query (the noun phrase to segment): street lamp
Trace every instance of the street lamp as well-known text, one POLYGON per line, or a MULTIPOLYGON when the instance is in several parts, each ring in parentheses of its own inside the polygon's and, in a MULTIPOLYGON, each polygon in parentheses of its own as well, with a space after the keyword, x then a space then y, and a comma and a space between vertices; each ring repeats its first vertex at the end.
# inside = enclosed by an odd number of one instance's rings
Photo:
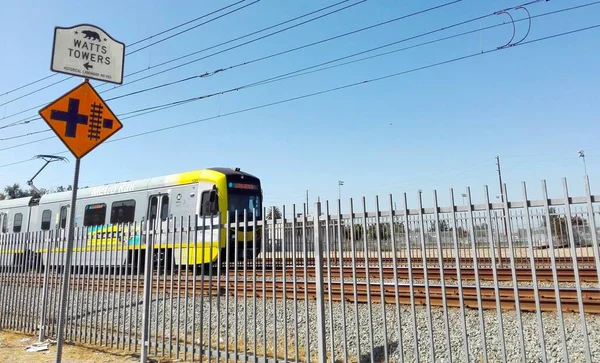
POLYGON ((585 155, 583 150, 580 150, 578 153, 579 157, 581 157, 583 161, 584 166, 584 170, 586 177, 587 175, 587 170, 585 160, 585 155))
POLYGON ((341 200, 341 186, 344 185, 344 182, 340 180, 338 182, 338 199, 341 200))

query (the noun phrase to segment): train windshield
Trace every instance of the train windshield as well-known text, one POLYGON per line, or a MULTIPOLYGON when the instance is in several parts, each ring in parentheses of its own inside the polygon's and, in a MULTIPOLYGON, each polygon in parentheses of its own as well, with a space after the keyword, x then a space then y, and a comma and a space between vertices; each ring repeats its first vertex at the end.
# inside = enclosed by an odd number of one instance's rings
POLYGON ((262 215, 262 211, 261 198, 259 194, 241 193, 230 193, 228 197, 228 201, 229 203, 228 208, 230 216, 231 222, 235 222, 235 213, 237 210, 238 217, 238 221, 241 222, 244 220, 244 210, 246 210, 247 219, 248 223, 252 221, 254 212, 256 211, 256 220, 260 220, 262 215))

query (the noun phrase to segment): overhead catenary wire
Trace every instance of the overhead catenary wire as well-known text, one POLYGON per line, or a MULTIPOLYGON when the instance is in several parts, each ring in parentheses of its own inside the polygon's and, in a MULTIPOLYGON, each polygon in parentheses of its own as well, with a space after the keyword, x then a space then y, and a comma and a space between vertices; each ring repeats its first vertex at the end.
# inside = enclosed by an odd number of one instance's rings
MULTIPOLYGON (((507 25, 507 23, 501 23, 444 37, 398 49, 326 67, 320 68, 322 66, 384 48, 428 35, 472 22, 496 14, 491 12, 491 14, 480 16, 412 36, 396 41, 338 58, 262 80, 222 91, 149 107, 123 113, 117 116, 124 116, 137 113, 137 115, 124 118, 125 119, 139 116, 203 99, 269 83, 322 71, 387 55, 459 37, 507 25), (319 68, 311 71, 306 70, 319 68)), ((215 71, 200 75, 189 77, 176 81, 140 90, 112 98, 106 99, 109 101, 183 82, 196 78, 210 76, 216 74, 215 71)), ((533 18, 538 18, 578 9, 588 6, 600 4, 600 1, 589 3, 539 14, 533 17, 515 20, 515 22, 523 21, 533 18)), ((254 61, 244 62, 238 64, 246 64, 254 61)), ((26 124, 33 120, 26 120, 26 124)))
MULTIPOLYGON (((170 28, 151 35, 147 37, 127 45, 127 47, 130 47, 151 39, 155 37, 189 24, 232 7, 247 0, 241 0, 237 2, 220 8, 211 12, 202 15, 193 19, 180 24, 170 28)), ((55 76, 59 75, 59 73, 54 73, 49 75, 21 86, 15 88, 0 94, 0 97, 10 94, 27 87, 45 80, 55 76)), ((76 76, 69 76, 58 82, 51 84, 50 86, 63 82, 76 76)), ((1 106, 5 104, 0 104, 1 106)))
MULTIPOLYGON (((367 0, 361 0, 361 1, 314 18, 308 20, 290 27, 269 34, 253 40, 227 49, 222 51, 218 52, 220 54, 268 37, 278 34, 296 27, 305 24, 350 8, 365 2, 367 0)), ((343 1, 321 8, 285 21, 254 32, 249 35, 253 35, 278 26, 283 25, 288 23, 325 10, 340 4, 350 1, 351 0, 343 0, 343 1)), ((29 111, 35 110, 47 105, 50 102, 46 102, 35 106, 3 117, 1 120, 13 117, 29 111)), ((248 36, 248 34, 195 52, 193 53, 198 53, 223 45, 228 44, 236 40, 242 39, 248 36)), ((125 75, 125 78, 161 66, 171 61, 167 61, 160 64, 156 65, 125 75)), ((20 121, 16 121, 0 127, 0 129, 13 126, 20 123, 20 121)), ((112 90, 114 88, 98 92, 103 93, 112 90)), ((105 83, 96 87, 97 89, 109 83, 105 83)), ((31 118, 33 116, 30 116, 25 119, 31 118)), ((212 56, 217 54, 212 54, 212 56)))
MULTIPOLYGON (((590 30, 600 28, 600 24, 589 26, 538 38, 528 41, 524 41, 511 47, 506 48, 498 47, 484 51, 477 52, 424 66, 375 78, 373 78, 307 94, 265 104, 235 111, 206 118, 191 121, 142 132, 118 138, 107 140, 104 144, 111 143, 166 131, 216 119, 265 108, 269 107, 338 91, 387 79, 410 73, 427 69, 489 54, 519 47, 568 35, 590 30)), ((27 162, 32 161, 32 159, 27 159, 7 164, 0 165, 0 168, 16 165, 27 162)), ((63 151, 52 154, 57 155, 66 153, 69 151, 63 151)))
MULTIPOLYGON (((151 78, 200 61, 222 53, 254 42, 277 34, 303 24, 307 22, 316 20, 327 15, 332 14, 328 13, 318 17, 277 31, 232 47, 183 63, 151 74, 131 81, 124 85, 100 92, 101 93, 115 89, 125 87, 143 80, 151 78)), ((306 47, 324 43, 325 42, 347 36, 395 22, 418 15, 419 15, 451 5, 461 2, 463 0, 454 0, 449 2, 422 10, 405 15, 386 21, 382 22, 333 37, 305 46, 306 47)), ((367 0, 362 0, 358 3, 349 5, 348 7, 354 6, 367 0)), ((156 65, 156 67, 167 64, 169 62, 163 62, 162 64, 156 65)), ((342 10, 346 8, 344 8, 333 11, 332 13, 342 10)), ((148 69, 142 70, 147 71, 148 69)))

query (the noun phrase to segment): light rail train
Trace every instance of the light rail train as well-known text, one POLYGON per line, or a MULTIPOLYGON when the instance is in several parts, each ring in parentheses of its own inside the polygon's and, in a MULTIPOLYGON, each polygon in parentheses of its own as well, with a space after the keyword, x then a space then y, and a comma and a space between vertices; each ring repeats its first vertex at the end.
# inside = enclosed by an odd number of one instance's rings
MULTIPOLYGON (((261 227, 252 230, 252 220, 262 221, 262 204, 263 196, 260 179, 237 168, 209 168, 182 173, 79 189, 77 193, 75 224, 76 231, 88 234, 83 238, 75 238, 72 266, 110 266, 115 267, 136 266, 148 249, 148 239, 154 248, 155 264, 159 259, 178 266, 200 265, 224 260, 228 236, 230 243, 228 250, 231 259, 238 249, 238 259, 251 259, 261 251, 261 227), (238 221, 242 222, 245 209, 247 221, 245 239, 243 222, 238 228, 225 228, 228 215, 230 223, 234 223, 237 211, 238 221), (196 215, 198 230, 193 232, 196 215), (238 245, 234 246, 237 232, 238 245), (174 227, 179 230, 173 234, 174 227), (164 233, 169 228, 170 234, 164 233)), ((0 266, 12 266, 26 262, 30 266, 58 266, 63 265, 72 191, 43 194, 40 198, 28 197, 0 201, 0 266), (47 235, 42 245, 31 231, 47 235)))

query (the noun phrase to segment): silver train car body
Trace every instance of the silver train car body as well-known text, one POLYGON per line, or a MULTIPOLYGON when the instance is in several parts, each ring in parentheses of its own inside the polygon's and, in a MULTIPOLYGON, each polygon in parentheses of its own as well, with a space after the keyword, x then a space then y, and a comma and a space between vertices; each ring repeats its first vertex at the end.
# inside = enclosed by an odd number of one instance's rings
MULTIPOLYGON (((238 169, 220 168, 209 168, 182 173, 79 189, 77 195, 75 219, 76 236, 72 259, 72 266, 133 266, 147 252, 149 244, 153 246, 156 258, 164 259, 177 265, 198 265, 221 260, 224 254, 227 238, 233 242, 237 231, 238 237, 238 246, 230 245, 229 252, 231 257, 236 248, 243 250, 237 256, 244 256, 243 249, 247 250, 248 259, 260 252, 260 231, 257 227, 256 241, 252 241, 252 229, 248 227, 245 240, 242 228, 223 228, 229 214, 231 221, 245 209, 250 221, 256 211, 255 220, 262 220, 262 191, 259 179, 238 169), (181 229, 172 240, 167 240, 165 231, 168 226, 172 232, 174 225, 181 229), (194 233, 194 221, 200 232, 194 233)), ((29 197, 0 201, 0 266, 13 266, 25 263, 33 266, 35 261, 42 261, 43 266, 59 266, 63 264, 68 226, 72 191, 46 194, 38 198, 29 197), (38 243, 40 239, 31 237, 36 234, 44 235, 43 244, 38 243)))

